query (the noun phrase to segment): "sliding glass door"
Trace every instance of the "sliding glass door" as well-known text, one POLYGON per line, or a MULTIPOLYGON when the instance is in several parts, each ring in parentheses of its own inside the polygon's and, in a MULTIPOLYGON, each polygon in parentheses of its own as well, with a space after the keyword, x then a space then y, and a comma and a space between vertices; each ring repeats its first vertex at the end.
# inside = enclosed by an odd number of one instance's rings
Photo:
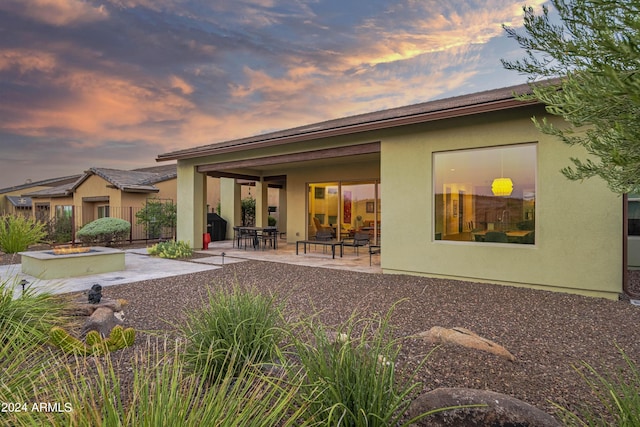
POLYGON ((333 237, 337 239, 343 239, 353 237, 356 232, 365 232, 371 234, 371 243, 379 243, 381 226, 380 215, 380 183, 376 181, 345 181, 339 182, 309 183, 308 188, 308 237, 314 237, 319 230, 330 231, 333 237))

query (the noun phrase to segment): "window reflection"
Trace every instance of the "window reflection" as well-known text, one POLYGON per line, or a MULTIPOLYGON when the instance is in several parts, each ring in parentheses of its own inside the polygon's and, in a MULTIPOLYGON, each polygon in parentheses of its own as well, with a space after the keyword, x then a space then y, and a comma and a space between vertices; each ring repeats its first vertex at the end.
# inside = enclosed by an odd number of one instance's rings
POLYGON ((350 182, 342 181, 341 182, 309 183, 308 200, 308 237, 313 238, 320 234, 324 237, 328 232, 332 238, 339 239, 353 238, 356 232, 362 232, 370 234, 372 242, 379 243, 381 226, 380 217, 380 201, 379 197, 380 183, 375 181, 350 182))
POLYGON ((535 244, 536 156, 536 144, 524 144, 500 147, 454 151, 434 153, 434 196, 435 240, 445 240, 529 244, 535 244))

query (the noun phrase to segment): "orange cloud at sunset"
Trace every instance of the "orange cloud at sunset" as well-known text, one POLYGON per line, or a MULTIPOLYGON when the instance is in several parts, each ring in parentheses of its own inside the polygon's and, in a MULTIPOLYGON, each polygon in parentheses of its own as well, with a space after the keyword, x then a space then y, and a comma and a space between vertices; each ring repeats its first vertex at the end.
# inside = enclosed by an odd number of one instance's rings
MULTIPOLYGON (((0 2, 0 26, 10 37, 0 38, 0 164, 0 189, 26 169, 49 174, 58 169, 63 176, 71 169, 107 165, 111 167, 154 164, 155 157, 161 153, 342 117, 522 82, 523 78, 501 69, 500 58, 522 54, 506 37, 501 25, 521 26, 522 3, 512 0, 453 0, 446 2, 399 0, 367 3, 366 7, 350 2, 255 0, 102 0, 5 0, 0 2)), ((533 6, 545 3, 535 0, 533 6)))

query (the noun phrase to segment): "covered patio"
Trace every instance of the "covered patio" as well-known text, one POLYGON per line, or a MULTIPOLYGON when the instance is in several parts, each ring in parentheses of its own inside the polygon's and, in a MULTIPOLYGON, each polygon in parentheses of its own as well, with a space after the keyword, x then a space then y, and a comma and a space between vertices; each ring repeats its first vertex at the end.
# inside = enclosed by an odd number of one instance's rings
POLYGON ((299 263, 314 262, 337 268, 369 268, 369 251, 354 254, 345 246, 345 256, 333 258, 320 247, 305 255, 295 255, 295 242, 317 238, 318 231, 328 232, 331 240, 341 240, 367 230, 374 244, 383 246, 385 254, 375 255, 373 265, 388 274, 405 274, 521 286, 616 299, 623 293, 623 218, 622 201, 599 180, 572 183, 559 172, 570 158, 585 154, 574 147, 557 143, 557 138, 539 133, 530 117, 544 117, 561 125, 559 118, 548 117, 543 104, 519 99, 514 93, 529 94, 530 86, 521 85, 315 123, 294 128, 165 153, 158 156, 157 161, 177 161, 178 180, 177 239, 189 242, 198 250, 206 230, 207 176, 220 178, 220 216, 227 221, 227 236, 236 225, 269 226, 268 190, 276 185, 279 190, 277 229, 287 240, 279 240, 277 252, 233 250, 232 242, 212 244, 208 251, 239 259, 268 259, 276 262, 299 263), (241 183, 252 182, 255 193, 255 224, 241 224, 241 183), (503 233, 498 240, 486 239, 490 231, 503 233))
POLYGON ((333 259, 330 251, 320 245, 316 247, 309 247, 306 254, 302 253, 302 247, 296 256, 296 243, 288 243, 284 240, 279 241, 276 249, 258 249, 234 247, 232 240, 210 242, 207 250, 198 250, 197 253, 206 256, 193 261, 204 263, 209 263, 218 265, 234 263, 250 260, 264 261, 296 265, 354 271, 368 273, 383 273, 380 264, 380 254, 371 255, 371 267, 370 264, 370 255, 367 247, 361 247, 357 253, 354 248, 345 247, 342 258, 338 255, 333 259), (222 256, 224 252, 224 262, 222 256))

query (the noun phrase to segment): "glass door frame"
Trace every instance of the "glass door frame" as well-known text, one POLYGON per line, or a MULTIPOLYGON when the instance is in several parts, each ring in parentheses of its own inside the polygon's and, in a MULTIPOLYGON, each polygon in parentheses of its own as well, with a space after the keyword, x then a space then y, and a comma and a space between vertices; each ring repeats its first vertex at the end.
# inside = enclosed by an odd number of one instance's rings
POLYGON ((372 235, 371 244, 380 244, 381 210, 380 187, 381 183, 379 179, 363 179, 361 180, 345 180, 309 182, 306 185, 308 196, 306 202, 305 215, 307 219, 307 238, 311 238, 315 228, 313 217, 317 218, 321 225, 331 227, 334 231, 334 238, 340 240, 351 237, 354 231, 363 228, 368 229, 372 235), (359 198, 353 193, 357 188, 348 189, 356 186, 373 186, 373 197, 359 198), (337 212, 333 212, 333 207, 330 199, 332 194, 338 194, 337 212), (321 205, 324 212, 316 212, 315 206, 321 205), (346 194, 350 196, 345 199, 346 194))

